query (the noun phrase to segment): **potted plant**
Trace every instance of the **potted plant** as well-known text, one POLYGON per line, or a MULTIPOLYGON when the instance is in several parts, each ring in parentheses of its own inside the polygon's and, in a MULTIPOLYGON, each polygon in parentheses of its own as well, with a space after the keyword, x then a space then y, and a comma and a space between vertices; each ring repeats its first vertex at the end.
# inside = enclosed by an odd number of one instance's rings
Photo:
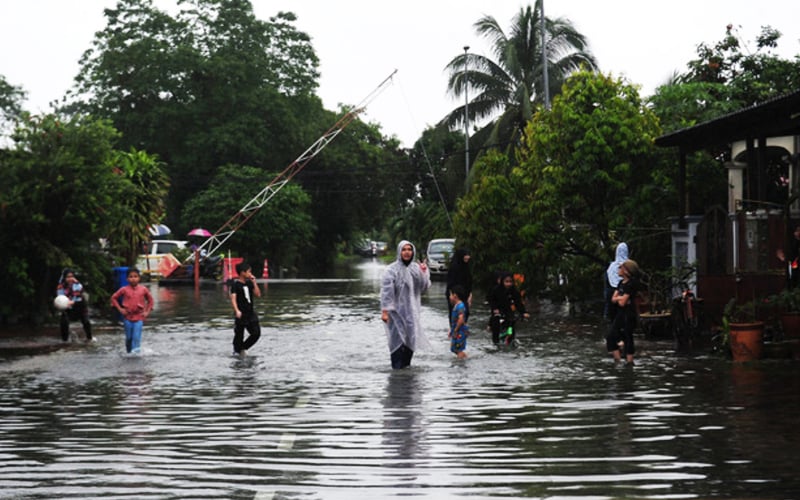
POLYGON ((732 357, 734 361, 749 361, 759 359, 762 353, 763 345, 764 322, 756 319, 755 310, 755 300, 740 305, 734 297, 726 305, 723 311, 723 341, 729 344, 732 357))
POLYGON ((791 288, 787 287, 780 292, 768 297, 769 303, 775 308, 780 320, 783 333, 785 338, 800 338, 800 287, 795 287, 791 288))

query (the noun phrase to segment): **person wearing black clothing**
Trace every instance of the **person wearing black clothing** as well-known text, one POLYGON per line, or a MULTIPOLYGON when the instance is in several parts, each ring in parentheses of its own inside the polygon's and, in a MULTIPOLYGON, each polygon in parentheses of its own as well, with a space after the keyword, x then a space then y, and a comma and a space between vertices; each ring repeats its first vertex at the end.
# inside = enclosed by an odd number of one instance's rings
POLYGON ((250 265, 243 262, 236 265, 238 277, 232 284, 230 293, 232 306, 234 310, 235 316, 233 347, 234 355, 244 356, 247 349, 251 348, 258 340, 260 336, 260 327, 258 318, 253 306, 253 297, 261 297, 261 291, 252 272, 250 265), (244 337, 245 329, 249 334, 245 341, 244 337))
POLYGON ((607 337, 607 350, 611 352, 616 363, 621 360, 621 351, 623 351, 629 364, 633 364, 635 349, 633 334, 637 322, 636 295, 640 287, 638 266, 635 261, 628 259, 619 267, 618 273, 622 279, 614 293, 611 300, 619 308, 607 337))
POLYGON ((515 326, 517 315, 527 318, 531 317, 526 309, 520 293, 514 285, 514 280, 512 274, 506 272, 501 275, 499 282, 490 293, 488 298, 491 311, 490 325, 493 343, 511 345, 515 339, 515 326))
POLYGON ((82 285, 77 279, 73 270, 69 269, 64 269, 57 288, 57 295, 65 295, 70 301, 68 309, 61 312, 60 325, 61 338, 65 342, 69 340, 70 334, 69 323, 72 321, 81 321, 88 342, 93 341, 92 330, 87 303, 84 299, 84 290, 82 285))
POLYGON ((464 292, 465 296, 464 304, 466 309, 465 316, 469 317, 469 311, 472 301, 472 278, 470 266, 469 267, 470 255, 469 250, 462 248, 458 248, 454 254, 448 269, 447 276, 447 283, 445 293, 446 301, 448 305, 448 319, 450 313, 452 313, 453 306, 450 301, 450 295, 453 287, 457 285, 461 286, 464 292))

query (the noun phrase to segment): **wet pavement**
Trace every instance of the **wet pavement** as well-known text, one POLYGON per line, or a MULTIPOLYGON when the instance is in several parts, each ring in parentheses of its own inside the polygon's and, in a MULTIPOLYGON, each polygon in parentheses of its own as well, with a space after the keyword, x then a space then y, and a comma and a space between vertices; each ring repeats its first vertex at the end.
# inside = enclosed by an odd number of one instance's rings
MULTIPOLYGON (((6 356, 0 365, 0 498, 222 498, 249 499, 514 498, 601 499, 624 498, 800 498, 800 481, 796 465, 800 416, 800 370, 796 361, 775 359, 740 365, 707 353, 677 357, 667 342, 641 340, 636 366, 614 365, 604 352, 603 325, 593 319, 571 320, 556 310, 541 312, 520 327, 520 349, 498 353, 483 328, 488 315, 484 305, 474 304, 467 360, 456 360, 448 350, 446 309, 442 283, 435 283, 423 301, 423 323, 434 348, 416 354, 410 369, 392 372, 377 301, 382 264, 366 260, 352 272, 336 279, 271 281, 258 305, 263 337, 245 359, 231 357, 232 321, 226 287, 151 287, 158 305, 144 329, 144 356, 126 356, 121 327, 99 328, 95 344, 78 342, 46 354, 6 356)), ((72 329, 80 337, 79 322, 72 329)))

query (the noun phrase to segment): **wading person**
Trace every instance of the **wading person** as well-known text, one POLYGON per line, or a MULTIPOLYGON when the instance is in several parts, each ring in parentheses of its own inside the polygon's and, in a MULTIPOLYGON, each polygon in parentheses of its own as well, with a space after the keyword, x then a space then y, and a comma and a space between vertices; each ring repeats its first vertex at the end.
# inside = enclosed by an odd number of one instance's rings
POLYGON ((409 366, 414 353, 418 347, 428 346, 428 342, 421 328, 420 316, 421 296, 431 285, 430 273, 426 265, 415 260, 416 250, 413 244, 404 240, 398 244, 396 261, 389 265, 383 274, 380 299, 381 315, 387 335, 392 368, 399 369, 409 366))
POLYGON ((462 299, 465 307, 465 313, 468 317, 472 301, 472 279, 471 270, 469 264, 471 256, 469 250, 462 248, 458 248, 454 254, 449 266, 447 274, 447 286, 445 291, 445 295, 448 302, 448 310, 452 313, 453 306, 450 300, 450 293, 453 287, 457 285, 461 286, 465 294, 465 298, 462 299))
POLYGON ((637 292, 639 288, 639 267, 635 261, 629 259, 619 266, 618 273, 621 279, 611 298, 612 303, 619 308, 607 337, 607 350, 611 352, 616 362, 621 361, 621 351, 624 352, 627 362, 633 364, 635 349, 633 334, 637 321, 637 314, 635 302, 637 292))
POLYGON ((260 327, 259 320, 253 305, 253 297, 261 297, 261 291, 249 264, 242 262, 236 265, 238 276, 231 286, 230 296, 235 318, 234 328, 233 349, 234 355, 242 356, 260 339, 260 327), (244 339, 244 330, 248 331, 248 338, 244 339))
POLYGON ((127 277, 128 284, 117 290, 111 297, 111 306, 118 310, 123 317, 125 333, 126 353, 140 354, 141 348, 143 322, 149 315, 153 308, 153 298, 148 289, 140 284, 140 271, 134 267, 128 270, 127 277))
POLYGON ((451 342, 450 350, 460 359, 468 357, 465 351, 469 334, 469 329, 467 324, 466 293, 461 285, 454 285, 450 291, 449 301, 452 306, 450 317, 450 325, 449 338, 451 342))
POLYGON ((77 279, 74 272, 70 269, 64 269, 57 290, 57 295, 65 295, 69 300, 69 307, 65 310, 61 312, 60 325, 61 339, 65 342, 69 340, 69 326, 71 321, 81 321, 88 343, 93 340, 89 318, 88 306, 83 295, 83 286, 77 279))
POLYGON ((503 272, 499 278, 498 283, 490 293, 488 299, 491 312, 490 325, 493 343, 497 345, 504 344, 510 346, 515 345, 515 325, 519 315, 527 320, 530 316, 526 309, 521 294, 514 284, 514 276, 508 272, 503 272))

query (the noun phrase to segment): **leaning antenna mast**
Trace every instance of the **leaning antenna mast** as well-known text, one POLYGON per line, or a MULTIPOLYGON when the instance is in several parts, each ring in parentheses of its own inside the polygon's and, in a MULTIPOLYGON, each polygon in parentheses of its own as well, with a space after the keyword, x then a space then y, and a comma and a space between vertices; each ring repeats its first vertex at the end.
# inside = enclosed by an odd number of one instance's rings
MULTIPOLYGON (((368 104, 384 90, 396 73, 396 69, 357 105, 343 116, 327 131, 304 152, 271 181, 263 189, 201 245, 198 250, 206 250, 208 255, 212 255, 239 229, 267 203, 298 173, 365 109, 368 104)), ((190 261, 194 256, 190 256, 186 261, 190 261)))

